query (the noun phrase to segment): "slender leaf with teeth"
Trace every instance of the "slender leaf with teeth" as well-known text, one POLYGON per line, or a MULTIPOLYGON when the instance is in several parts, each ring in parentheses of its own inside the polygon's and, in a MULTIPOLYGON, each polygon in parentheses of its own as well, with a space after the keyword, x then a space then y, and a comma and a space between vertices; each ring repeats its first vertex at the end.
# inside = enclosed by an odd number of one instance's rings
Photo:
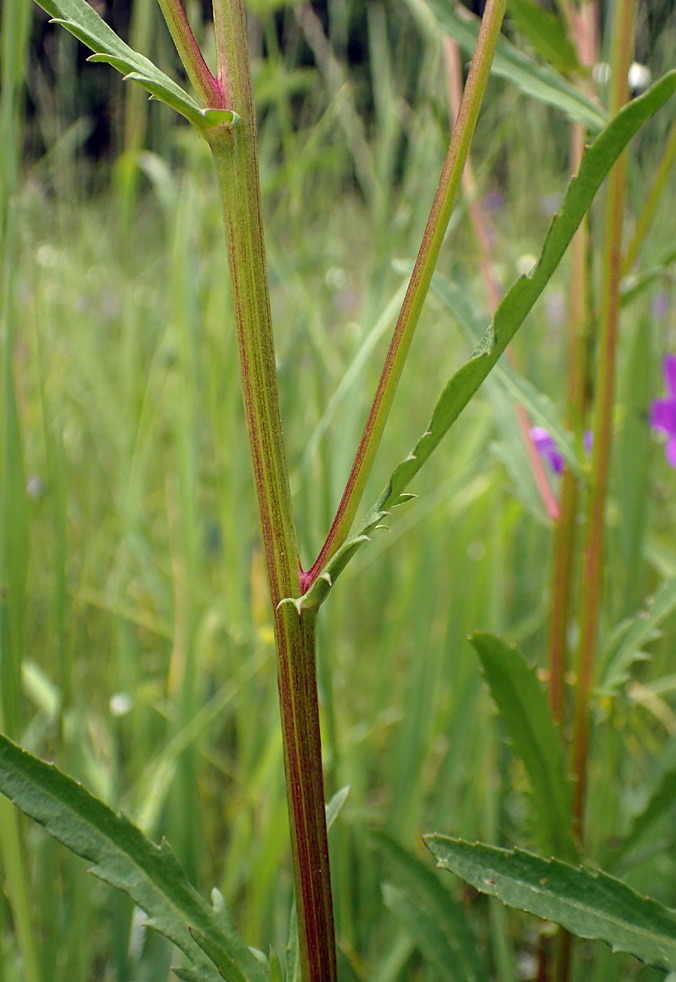
POLYGON ((629 952, 644 962, 672 971, 676 970, 676 912, 636 892, 625 883, 601 871, 572 866, 554 859, 550 860, 519 850, 511 851, 479 843, 471 843, 439 835, 425 836, 425 843, 437 860, 438 867, 450 871, 471 884, 482 893, 497 897, 505 904, 559 924, 578 937, 605 941, 615 951, 629 952))
POLYGON ((585 151, 578 174, 571 180, 560 211, 552 220, 539 260, 528 274, 520 277, 508 291, 496 310, 493 320, 463 367, 453 375, 440 395, 429 423, 413 449, 394 471, 377 501, 357 525, 352 533, 324 568, 323 573, 302 596, 293 601, 299 609, 315 608, 321 605, 338 576, 373 531, 394 508, 414 496, 404 491, 429 458, 487 376, 543 292, 604 180, 619 156, 644 123, 668 101, 676 90, 676 69, 666 74, 642 96, 634 100, 618 113, 585 151))
POLYGON ((235 968, 225 978, 232 982, 267 982, 267 973, 237 933, 217 893, 213 907, 191 886, 166 839, 158 846, 150 840, 124 816, 117 814, 78 783, 61 772, 54 765, 42 762, 0 734, 0 791, 55 838, 74 852, 92 863, 91 873, 123 891, 146 913, 149 925, 167 937, 187 955, 203 982, 218 982, 220 977, 190 932, 204 932, 235 968))
POLYGON ((177 83, 158 68, 147 58, 134 50, 121 39, 99 15, 86 0, 36 0, 50 16, 54 22, 60 24, 94 52, 90 61, 109 63, 127 79, 136 81, 150 93, 151 97, 166 104, 185 117, 201 131, 217 126, 232 126, 237 119, 236 113, 223 108, 203 108, 177 83))

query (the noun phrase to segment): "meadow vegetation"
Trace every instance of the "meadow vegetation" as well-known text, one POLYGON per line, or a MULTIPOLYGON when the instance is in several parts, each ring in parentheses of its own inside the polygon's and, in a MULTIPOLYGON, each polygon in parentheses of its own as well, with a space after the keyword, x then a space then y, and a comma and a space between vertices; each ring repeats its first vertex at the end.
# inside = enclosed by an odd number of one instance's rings
MULTIPOLYGON (((216 182, 208 147, 175 115, 104 65, 83 65, 79 43, 23 1, 3 5, 2 378, 1 729, 33 754, 56 764, 156 841, 166 835, 189 878, 205 896, 217 885, 246 944, 285 958, 293 893, 274 637, 242 407, 235 326, 216 182), (97 149, 96 90, 110 125, 97 149)), ((329 837, 340 980, 530 979, 551 968, 559 942, 554 924, 506 907, 435 867, 420 834, 432 832, 551 855, 533 804, 531 776, 467 635, 487 631, 520 648, 546 692, 553 602, 552 566, 562 479, 542 457, 550 498, 543 497, 515 399, 525 403, 531 425, 554 424, 569 436, 578 494, 575 521, 583 544, 593 468, 582 442, 593 415, 607 200, 603 190, 590 210, 584 419, 571 412, 568 385, 570 300, 580 284, 567 254, 512 345, 411 487, 417 499, 396 511, 347 567, 318 617, 318 676, 326 800, 350 786, 329 837), (453 961, 456 910, 471 929, 481 975, 453 961), (435 919, 441 939, 417 933, 418 915, 435 919)), ((323 543, 352 461, 448 147, 450 52, 433 3, 329 0, 321 18, 311 3, 247 3, 278 382, 301 557, 309 564, 323 543)), ((672 173, 661 185, 659 209, 622 278, 597 653, 589 697, 590 738, 580 860, 676 908, 676 473, 650 420, 652 400, 665 397, 663 358, 676 350, 672 173)), ((473 351, 467 325, 483 332, 493 312, 482 257, 500 294, 533 266, 572 173, 571 118, 495 74, 490 79, 471 154, 486 240, 478 241, 467 187, 457 206, 365 498, 371 502, 427 425, 437 394, 473 351)), ((0 798, 0 982, 162 981, 181 957, 169 941, 145 928, 138 908, 0 798)), ((644 124, 626 154, 625 253, 670 139, 674 101, 644 124)), ((676 38, 674 4, 637 4, 636 53, 657 80, 673 66, 676 38)), ((595 941, 577 941, 567 975, 575 980, 658 979, 665 972, 595 941)), ((577 677, 578 612, 586 596, 581 546, 575 556, 560 734, 570 746, 577 677)), ((178 71, 158 8, 133 0, 128 38, 172 75, 178 71)), ((611 61, 612 3, 601 4, 599 61, 611 61)), ((508 11, 505 31, 517 47, 543 62, 525 39, 508 11)), ((210 25, 196 3, 190 19, 208 53, 210 25)))

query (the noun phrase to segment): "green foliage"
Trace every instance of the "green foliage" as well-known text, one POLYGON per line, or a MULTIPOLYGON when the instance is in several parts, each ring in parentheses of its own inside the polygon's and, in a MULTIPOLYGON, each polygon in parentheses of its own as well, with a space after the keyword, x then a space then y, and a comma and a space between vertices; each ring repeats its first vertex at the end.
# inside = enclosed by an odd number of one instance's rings
POLYGON ((91 870, 97 877, 124 891, 147 915, 149 924, 172 941, 184 952, 206 981, 219 978, 209 963, 214 962, 229 982, 266 982, 267 973, 238 936, 220 897, 211 908, 191 886, 166 840, 159 847, 150 841, 122 815, 117 815, 102 802, 56 768, 37 759, 0 735, 0 790, 23 811, 74 852, 94 864, 91 870))
POLYGON ((199 129, 204 131, 214 126, 232 125, 236 120, 236 114, 228 110, 202 107, 174 81, 154 65, 151 61, 128 46, 103 20, 87 0, 37 0, 55 22, 61 25, 95 52, 89 61, 109 63, 128 80, 136 81, 154 98, 166 104, 185 117, 199 129))
MULTIPOLYGON (((535 62, 503 37, 498 45, 492 68, 493 74, 505 79, 514 85, 528 97, 555 107, 572 119, 581 123, 593 133, 600 131, 608 121, 604 113, 590 100, 549 65, 535 62)), ((441 26, 458 44, 467 55, 472 55, 478 34, 478 23, 461 17, 452 0, 427 0, 441 26)), ((539 42, 546 40, 546 34, 540 19, 543 15, 541 11, 537 26, 532 24, 534 36, 536 29, 539 42)), ((561 53, 567 63, 565 48, 561 53)))
POLYGON ((613 694, 627 681, 631 667, 635 662, 646 658, 645 648, 646 644, 658 637, 658 628, 676 607, 676 580, 671 579, 662 582, 654 596, 648 598, 642 608, 631 617, 622 622, 610 636, 601 657, 599 667, 599 689, 604 694, 613 694))
POLYGON ((571 787, 565 771, 560 734, 552 719, 545 690, 538 680, 535 668, 529 666, 517 648, 508 645, 493 635, 474 633, 470 640, 480 659, 484 675, 517 754, 522 758, 532 786, 540 836, 543 847, 566 859, 575 859, 578 851, 571 833, 571 787))
POLYGON ((439 866, 462 877, 481 892, 497 897, 504 903, 557 923, 579 937, 605 941, 613 950, 631 953, 643 961, 671 971, 676 968, 676 913, 651 899, 642 896, 622 882, 600 871, 574 867, 554 859, 549 860, 518 850, 510 851, 478 843, 472 844, 442 836, 425 836, 425 843, 436 858, 439 866))
POLYGON ((365 542, 369 541, 369 534, 380 526, 392 509, 411 499, 405 490, 435 450, 488 375, 542 293, 556 269, 608 172, 627 144, 640 128, 676 92, 676 71, 664 75, 647 93, 624 108, 607 126, 586 150, 578 174, 571 182, 559 213, 553 219, 538 261, 531 271, 517 280, 507 292, 497 309, 492 322, 479 341, 469 360, 447 383, 438 400, 427 428, 409 454, 394 471, 387 486, 315 583, 295 604, 300 608, 318 607, 324 600, 337 577, 365 542))
POLYGON ((392 871, 397 885, 387 882, 382 886, 385 902, 422 953, 444 982, 488 982, 489 977, 478 953, 476 939, 464 910, 423 862, 403 849, 393 839, 380 832, 374 839, 379 851, 392 871))
POLYGON ((541 55, 547 64, 563 74, 583 73, 573 44, 567 34, 560 18, 557 14, 544 8, 534 0, 509 0, 509 14, 516 24, 520 33, 527 39, 537 53, 541 55))
MULTIPOLYGON (((5 527, 21 534, 21 549, 9 573, 23 588, 6 592, 25 642, 16 649, 14 696, 22 744, 73 774, 157 841, 165 831, 195 884, 217 883, 243 935, 264 951, 275 945, 269 964, 274 981, 299 979, 297 932, 291 909, 288 847, 273 653, 246 461, 229 293, 205 145, 160 114, 171 166, 146 149, 130 160, 141 176, 129 223, 122 220, 105 159, 97 171, 81 151, 88 119, 67 132, 53 106, 49 75, 37 64, 30 85, 49 155, 24 160, 13 198, 10 284, 17 300, 13 345, 1 340, 17 398, 2 427, 14 450, 1 478, 12 484, 5 527)), ((321 616, 318 666, 328 793, 351 783, 351 794, 330 834, 342 979, 393 982, 452 977, 454 950, 469 936, 474 969, 508 981, 532 940, 520 917, 435 878, 417 852, 413 831, 434 828, 488 841, 527 843, 533 839, 529 790, 501 740, 465 637, 479 625, 517 641, 530 663, 541 663, 547 626, 550 528, 524 508, 520 481, 532 483, 516 426, 500 425, 513 397, 550 431, 584 487, 588 472, 570 431, 579 437, 585 421, 567 422, 562 367, 567 355, 561 326, 548 302, 535 306, 514 350, 516 367, 498 362, 488 378, 501 398, 490 404, 479 395, 416 480, 420 500, 361 551, 321 616), (371 849, 371 827, 388 827, 404 858, 371 849)), ((279 379, 303 552, 308 556, 324 534, 377 380, 377 353, 398 306, 402 283, 390 257, 412 255, 429 208, 424 185, 438 172, 446 138, 445 94, 437 26, 421 38, 406 6, 371 0, 363 23, 357 5, 328 0, 324 68, 311 64, 299 6, 261 2, 251 35, 279 379), (337 66, 354 25, 369 39, 371 64, 337 66), (375 103, 366 76, 378 79, 375 103)), ((588 858, 674 905, 673 618, 673 478, 646 432, 647 401, 672 334, 648 305, 658 286, 672 306, 673 235, 665 220, 652 229, 635 275, 623 281, 622 382, 614 415, 621 447, 609 503, 608 583, 593 715, 588 858)), ((0 974, 5 982, 86 982, 93 977, 165 979, 177 952, 139 925, 132 903, 85 874, 81 861, 28 825, 3 797, 0 809, 4 898, 0 896, 0 974)), ((523 255, 541 248, 546 197, 566 182, 567 113, 600 130, 605 110, 540 81, 531 57, 504 69, 521 88, 494 82, 475 145, 478 195, 500 190, 505 205, 487 214, 498 280, 510 283, 523 255), (545 104, 523 99, 529 86, 545 104)), ((488 320, 476 249, 461 207, 454 220, 383 449, 384 461, 397 460, 429 414, 430 399, 468 357, 456 319, 474 347, 488 320)), ((204 922, 186 940, 201 969, 177 969, 183 979, 212 978, 232 953, 204 922)), ((658 116, 631 161, 631 202, 638 208, 660 153, 664 124, 658 116)), ((636 976, 589 947, 573 966, 573 982, 636 976)), ((71 41, 64 33, 53 49, 64 108, 79 82, 71 41)), ((650 55, 654 74, 674 62, 668 29, 650 55)), ((564 262, 549 283, 552 299, 571 290, 564 262)), ((532 670, 510 664, 506 668, 541 700, 532 670)), ((531 719, 513 721, 524 741, 531 719)))
MULTIPOLYGON (((526 409, 533 424, 543 426, 552 437, 567 465, 581 479, 585 469, 578 455, 574 440, 564 424, 560 413, 551 399, 520 374, 509 361, 502 359, 495 366, 486 382, 492 379, 511 399, 526 409)), ((478 344, 482 327, 482 312, 474 306, 471 299, 463 289, 440 274, 435 274, 430 288, 459 323, 473 348, 478 344)))

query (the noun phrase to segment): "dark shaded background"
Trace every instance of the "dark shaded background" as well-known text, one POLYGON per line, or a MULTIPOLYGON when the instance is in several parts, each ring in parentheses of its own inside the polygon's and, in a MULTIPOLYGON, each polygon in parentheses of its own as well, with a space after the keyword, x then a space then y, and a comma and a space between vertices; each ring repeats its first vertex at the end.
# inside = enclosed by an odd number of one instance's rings
MULTIPOLYGON (((25 151, 28 162, 39 159, 67 129, 79 123, 82 132, 80 151, 93 162, 118 155, 122 144, 125 87, 113 82, 120 76, 106 65, 87 65, 88 50, 60 28, 49 23, 47 15, 35 4, 27 89, 25 151)), ((331 37, 338 57, 345 60, 358 89, 367 115, 370 96, 366 5, 370 0, 351 0, 348 4, 348 21, 344 51, 335 42, 331 22, 331 0, 311 0, 311 5, 331 37)), ((638 61, 647 61, 651 47, 676 5, 676 0, 640 0, 636 56, 638 61)), ((277 36, 281 47, 289 51, 291 66, 315 64, 312 52, 302 37, 293 13, 288 8, 274 15, 277 36)), ((414 72, 422 51, 416 29, 406 4, 387 0, 388 23, 393 46, 400 42, 402 31, 409 34, 405 48, 410 58, 407 70, 414 72)), ((92 4, 117 33, 128 40, 133 0, 91 0, 92 4)), ((158 28, 153 35, 156 50, 143 52, 180 78, 182 71, 157 8, 154 12, 158 28)), ((195 0, 191 13, 207 23, 211 15, 211 0, 195 0)), ((486 0, 462 0, 463 4, 477 14, 483 11, 486 0)), ((602 10, 609 10, 613 0, 606 0, 602 10)), ((147 138, 153 146, 152 131, 147 138)), ((508 20, 504 30, 511 31, 508 20)), ((551 6, 551 0, 542 1, 551 6)))

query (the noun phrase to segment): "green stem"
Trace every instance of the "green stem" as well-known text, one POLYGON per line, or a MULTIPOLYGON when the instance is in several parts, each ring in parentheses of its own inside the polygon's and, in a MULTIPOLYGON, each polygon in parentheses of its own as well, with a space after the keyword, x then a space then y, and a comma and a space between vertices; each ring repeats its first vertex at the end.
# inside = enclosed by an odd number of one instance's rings
MULTIPOLYGON (((567 634, 573 605, 573 573, 577 534, 579 488, 577 477, 566 467, 562 478, 559 519, 555 531, 552 583, 552 608, 549 643, 549 698, 553 717, 557 723, 564 723, 565 706, 564 701, 565 675, 568 664, 567 634)), ((568 322, 569 345, 568 402, 569 423, 582 430, 587 413, 588 393, 587 381, 589 353, 588 328, 590 313, 589 252, 590 243, 589 225, 587 217, 575 235, 571 247, 571 277, 568 322)), ((575 18, 575 40, 580 64, 592 66, 598 59, 596 0, 587 0, 575 18)), ((574 124, 571 142, 571 170, 575 173, 580 168, 587 134, 581 124, 574 124)), ((592 83, 587 82, 588 95, 593 96, 592 83)))
POLYGON ((508 0, 487 0, 476 48, 440 181, 408 288, 385 361, 377 389, 365 427, 345 488, 329 533, 312 568, 302 578, 303 591, 307 590, 346 539, 355 517, 382 435, 443 242, 476 125, 488 78, 491 63, 508 0))
POLYGON ((255 121, 243 0, 214 0, 214 14, 221 82, 227 97, 226 107, 235 110, 240 118, 232 128, 216 127, 206 133, 216 166, 222 198, 236 318, 243 396, 270 594, 273 608, 278 659, 278 677, 298 922, 302 982, 336 982, 336 963, 315 669, 315 616, 309 611, 300 616, 294 606, 280 601, 299 595, 300 569, 281 422, 262 224, 255 121))
MULTIPOLYGON (((609 177, 606 202, 600 337, 595 390, 596 394, 590 496, 584 557, 583 590, 580 621, 576 698, 572 743, 572 769, 576 783, 574 801, 574 819, 579 839, 583 841, 587 762, 589 739, 589 705, 596 650, 603 580, 604 520, 607 493, 612 435, 617 329, 619 310, 619 287, 621 275, 621 245, 627 166, 626 154, 622 154, 609 177)), ((633 28, 636 0, 618 0, 614 14, 611 69, 611 111, 614 116, 628 100, 627 76, 633 48, 633 28)))

